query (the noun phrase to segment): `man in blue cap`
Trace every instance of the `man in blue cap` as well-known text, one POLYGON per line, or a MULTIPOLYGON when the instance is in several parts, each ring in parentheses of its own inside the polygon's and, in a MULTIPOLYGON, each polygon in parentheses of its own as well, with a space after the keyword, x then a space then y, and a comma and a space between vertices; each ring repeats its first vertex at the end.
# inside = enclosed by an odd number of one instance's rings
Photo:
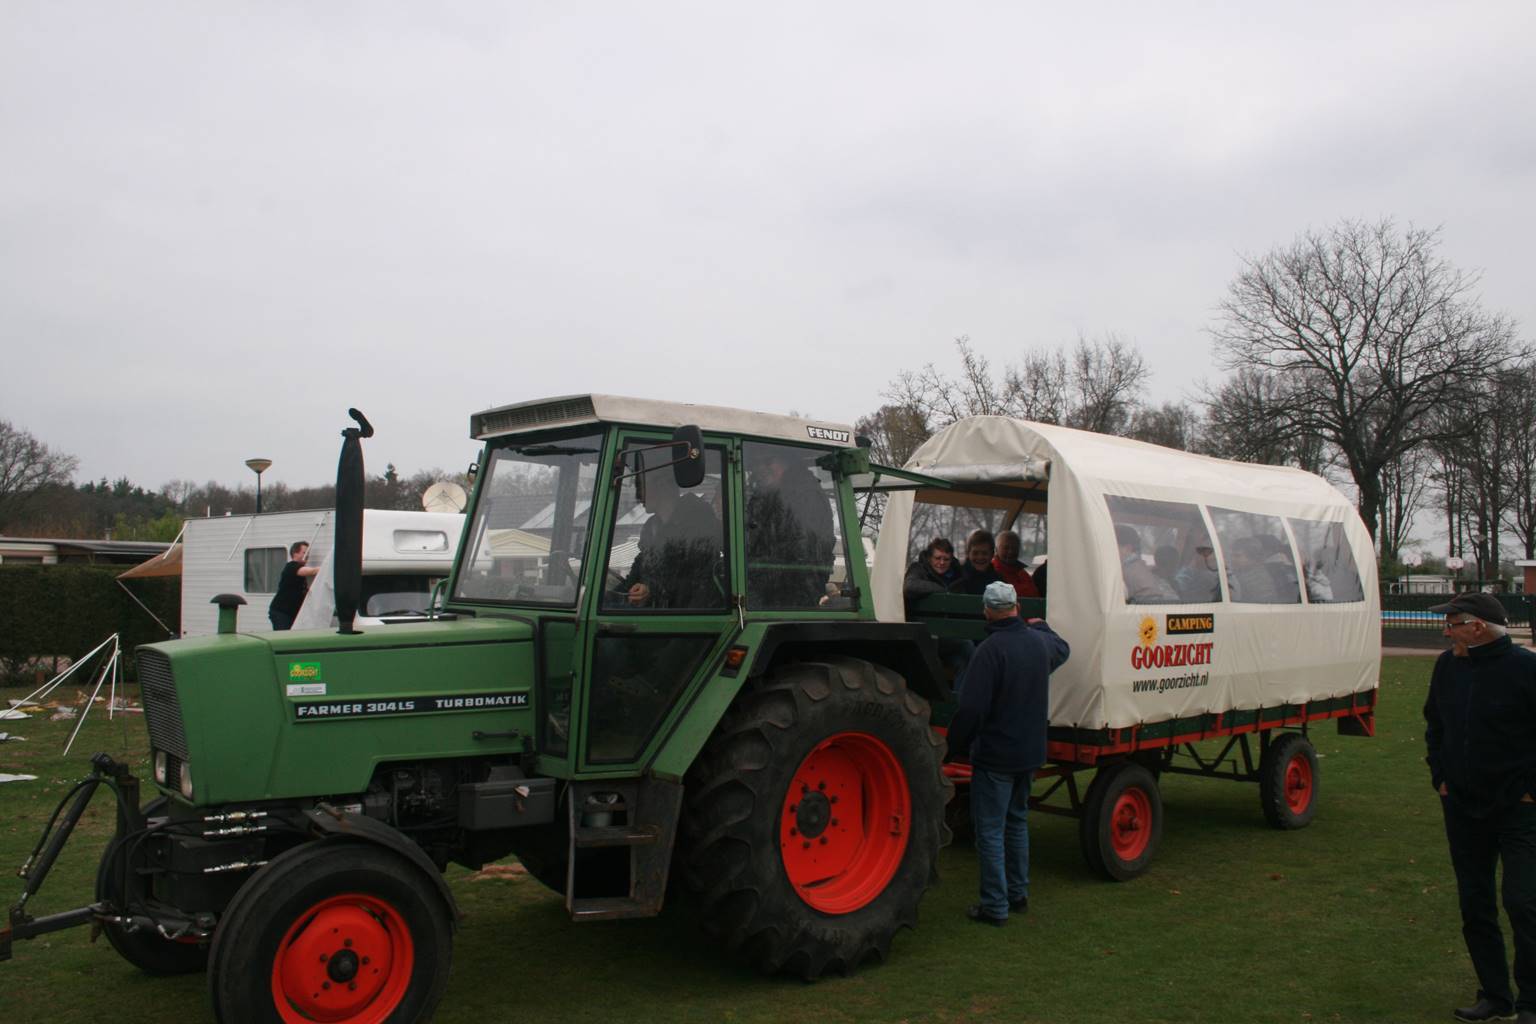
POLYGON ((1445 633, 1453 646, 1436 661, 1424 710, 1427 757, 1432 783, 1440 798, 1460 903, 1464 937, 1479 983, 1476 1003, 1453 1010, 1455 1020, 1469 1022, 1518 1020, 1518 1024, 1536 1024, 1536 652, 1512 645, 1504 607, 1490 594, 1466 592, 1428 610, 1445 615, 1445 633), (1498 912, 1496 872, 1503 862, 1503 902, 1514 935, 1514 982, 1519 998, 1512 989, 1498 912))
POLYGON ((1042 620, 1021 621, 1014 586, 1000 581, 989 584, 982 594, 987 636, 975 652, 958 685, 958 707, 948 731, 949 754, 971 760, 971 814, 980 869, 980 902, 966 911, 972 921, 999 926, 1005 924, 1010 913, 1024 913, 1028 906, 1028 804, 1033 771, 1044 765, 1049 707, 1049 674, 1067 660, 1070 646, 1042 620))

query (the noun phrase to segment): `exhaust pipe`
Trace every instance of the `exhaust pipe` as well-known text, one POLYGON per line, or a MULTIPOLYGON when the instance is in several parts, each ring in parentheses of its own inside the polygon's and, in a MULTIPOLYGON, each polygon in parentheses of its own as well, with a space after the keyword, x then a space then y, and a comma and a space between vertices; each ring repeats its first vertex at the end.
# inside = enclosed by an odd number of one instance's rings
POLYGON ((349 408, 348 415, 359 425, 342 430, 344 440, 338 464, 336 490, 336 515, 333 553, 335 602, 340 634, 350 635, 360 632, 352 628, 361 598, 363 521, 365 477, 361 439, 373 436, 374 430, 363 414, 355 408, 349 408))

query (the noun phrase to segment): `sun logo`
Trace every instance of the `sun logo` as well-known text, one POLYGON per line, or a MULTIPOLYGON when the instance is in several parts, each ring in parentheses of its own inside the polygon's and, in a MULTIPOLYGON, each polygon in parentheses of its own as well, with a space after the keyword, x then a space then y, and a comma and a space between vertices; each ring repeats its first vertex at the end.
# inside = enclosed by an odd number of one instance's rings
POLYGON ((1141 620, 1139 627, 1139 639, 1141 647, 1150 648, 1156 645, 1157 639, 1157 629, 1155 619, 1149 615, 1141 620))

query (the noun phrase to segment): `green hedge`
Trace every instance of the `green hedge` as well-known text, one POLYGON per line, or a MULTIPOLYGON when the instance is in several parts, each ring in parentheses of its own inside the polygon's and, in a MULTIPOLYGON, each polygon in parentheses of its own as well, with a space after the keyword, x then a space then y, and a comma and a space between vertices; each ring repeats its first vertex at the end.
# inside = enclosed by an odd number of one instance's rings
MULTIPOLYGON (((76 658, 83 656, 113 633, 119 633, 127 656, 136 645, 167 639, 166 633, 115 581, 121 567, 77 565, 0 565, 0 683, 33 681, 31 672, 18 679, 5 678, 32 658, 76 658)), ((125 585, 172 629, 179 629, 180 578, 129 580, 125 585)), ((123 666, 131 675, 133 664, 129 656, 123 666)))

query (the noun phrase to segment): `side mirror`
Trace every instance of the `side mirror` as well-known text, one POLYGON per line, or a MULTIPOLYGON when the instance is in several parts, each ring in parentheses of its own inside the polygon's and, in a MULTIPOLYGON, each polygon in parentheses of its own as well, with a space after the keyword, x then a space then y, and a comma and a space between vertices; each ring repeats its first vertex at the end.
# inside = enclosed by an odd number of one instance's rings
POLYGON ((705 476, 705 466, 702 435, 699 427, 695 425, 684 425, 676 429, 673 435, 673 466, 676 485, 681 489, 690 489, 700 486, 705 476))

